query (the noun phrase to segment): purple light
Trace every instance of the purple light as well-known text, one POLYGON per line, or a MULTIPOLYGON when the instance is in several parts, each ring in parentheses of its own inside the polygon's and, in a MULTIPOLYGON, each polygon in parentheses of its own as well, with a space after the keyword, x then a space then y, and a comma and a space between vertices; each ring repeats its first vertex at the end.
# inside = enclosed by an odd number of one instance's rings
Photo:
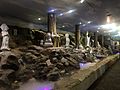
POLYGON ((83 68, 84 66, 84 64, 83 63, 79 63, 80 68, 83 68))
POLYGON ((33 89, 35 90, 52 90, 54 88, 50 85, 43 86, 45 85, 41 86, 40 86, 36 88, 33 89))
POLYGON ((33 81, 29 81, 29 82, 21 86, 19 90, 53 90, 54 86, 54 83, 50 82, 44 82, 40 83, 42 82, 33 81))
POLYGON ((51 89, 45 88, 43 89, 45 90, 49 90, 51 89))

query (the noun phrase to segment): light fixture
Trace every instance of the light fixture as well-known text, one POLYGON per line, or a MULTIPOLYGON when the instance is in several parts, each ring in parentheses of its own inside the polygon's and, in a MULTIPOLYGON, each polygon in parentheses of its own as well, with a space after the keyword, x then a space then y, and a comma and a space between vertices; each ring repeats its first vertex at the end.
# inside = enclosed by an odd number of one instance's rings
POLYGON ((86 0, 81 0, 80 3, 82 3, 86 0))
POLYGON ((62 27, 64 28, 66 26, 63 25, 62 27))
POLYGON ((47 12, 54 12, 58 9, 52 9, 47 12))
POLYGON ((75 12, 73 11, 77 11, 74 9, 72 10, 70 10, 65 13, 68 14, 75 12))
POLYGON ((41 18, 38 18, 38 20, 41 20, 41 18))
POLYGON ((114 36, 117 36, 115 37, 120 36, 120 32, 119 31, 117 35, 114 36))
POLYGON ((89 21, 87 23, 89 24, 93 21, 89 21))
POLYGON ((61 13, 60 12, 59 16, 63 16, 65 14, 61 13))
POLYGON ((80 25, 83 23, 79 22, 80 25))
POLYGON ((100 27, 98 27, 98 30, 100 30, 100 27))
POLYGON ((116 28, 117 30, 116 24, 114 23, 110 24, 106 24, 101 26, 102 28, 115 30, 116 28))

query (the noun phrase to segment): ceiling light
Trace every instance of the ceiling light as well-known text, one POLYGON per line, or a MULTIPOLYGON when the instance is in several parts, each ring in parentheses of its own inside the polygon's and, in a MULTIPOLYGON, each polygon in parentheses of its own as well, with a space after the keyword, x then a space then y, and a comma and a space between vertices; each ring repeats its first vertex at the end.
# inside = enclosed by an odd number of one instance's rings
POLYGON ((64 28, 66 26, 63 25, 62 27, 64 28))
POLYGON ((41 20, 41 18, 38 18, 38 20, 41 20))
POLYGON ((72 13, 77 10, 75 10, 74 8, 74 10, 70 10, 65 13, 69 14, 72 13))
POLYGON ((51 10, 51 12, 54 12, 56 10, 51 10))
POLYGON ((100 30, 100 27, 98 27, 98 30, 100 30))
POLYGON ((88 25, 89 24, 93 21, 88 21, 88 25))
POLYGON ((60 14, 59 15, 59 16, 63 16, 65 14, 62 13, 60 14))
POLYGON ((86 0, 81 0, 80 3, 82 3, 86 0))
POLYGON ((108 24, 102 25, 102 28, 109 29, 113 29, 111 30, 115 29, 114 30, 117 28, 115 23, 111 23, 113 24, 108 24))
POLYGON ((52 9, 47 12, 54 12, 58 9, 52 9))
POLYGON ((81 25, 83 23, 80 22, 79 24, 81 25))

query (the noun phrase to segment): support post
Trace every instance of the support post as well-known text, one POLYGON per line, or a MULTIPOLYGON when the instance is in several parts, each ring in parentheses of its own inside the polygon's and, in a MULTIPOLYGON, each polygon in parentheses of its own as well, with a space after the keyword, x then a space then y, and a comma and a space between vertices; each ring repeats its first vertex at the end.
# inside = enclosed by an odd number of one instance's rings
POLYGON ((76 48, 79 49, 80 43, 80 26, 81 25, 77 24, 75 26, 75 40, 76 48))

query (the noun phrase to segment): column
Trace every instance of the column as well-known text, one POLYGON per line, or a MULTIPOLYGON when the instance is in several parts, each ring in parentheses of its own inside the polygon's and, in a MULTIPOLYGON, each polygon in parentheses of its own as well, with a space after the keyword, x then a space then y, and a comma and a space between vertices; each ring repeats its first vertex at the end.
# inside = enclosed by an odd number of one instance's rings
POLYGON ((98 35, 96 31, 94 34, 95 38, 94 39, 94 47, 98 47, 98 35))
POLYGON ((53 34, 51 33, 56 34, 56 17, 55 13, 48 13, 48 32, 50 32, 51 34, 53 34))
POLYGON ((75 40, 76 48, 79 48, 80 44, 80 25, 78 24, 76 25, 75 26, 75 40))
POLYGON ((48 32, 50 32, 52 34, 53 44, 54 47, 59 47, 59 43, 60 39, 59 35, 57 34, 56 27, 56 15, 53 11, 52 13, 48 13, 48 32))
POLYGON ((104 47, 104 35, 100 35, 102 36, 101 39, 101 46, 104 47))

